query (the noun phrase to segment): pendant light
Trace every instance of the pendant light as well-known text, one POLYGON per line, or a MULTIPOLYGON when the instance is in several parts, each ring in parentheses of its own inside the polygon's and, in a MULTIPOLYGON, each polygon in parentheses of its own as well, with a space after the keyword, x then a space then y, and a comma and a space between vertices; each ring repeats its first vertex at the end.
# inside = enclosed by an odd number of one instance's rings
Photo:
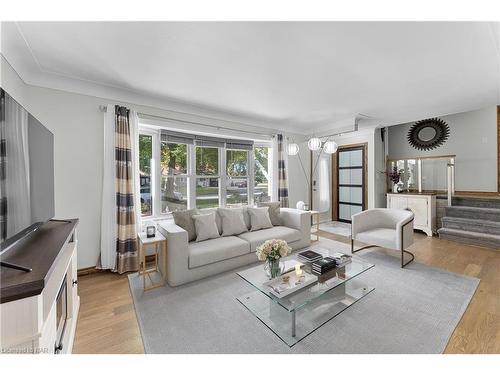
POLYGON ((289 145, 288 143, 288 148, 287 153, 292 156, 297 155, 299 151, 299 147, 298 144, 294 143, 290 143, 289 145))
POLYGON ((336 152, 338 148, 338 146, 336 142, 332 141, 326 141, 323 147, 324 152, 328 154, 332 154, 336 152))
POLYGON ((310 139, 309 138, 308 144, 308 148, 312 151, 316 151, 320 149, 321 147, 321 140, 318 138, 314 137, 310 139))

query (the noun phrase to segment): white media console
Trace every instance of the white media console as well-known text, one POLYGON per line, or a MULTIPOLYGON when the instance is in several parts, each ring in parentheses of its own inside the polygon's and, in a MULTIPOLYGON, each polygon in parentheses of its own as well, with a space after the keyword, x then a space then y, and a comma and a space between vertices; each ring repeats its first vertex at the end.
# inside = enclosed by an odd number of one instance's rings
POLYGON ((76 228, 78 219, 63 221, 49 221, 17 244, 1 259, 32 268, 32 272, 3 268, 1 277, 0 332, 0 346, 2 353, 45 353, 50 354, 71 353, 74 339, 79 308, 79 300, 77 282, 77 243, 76 228))

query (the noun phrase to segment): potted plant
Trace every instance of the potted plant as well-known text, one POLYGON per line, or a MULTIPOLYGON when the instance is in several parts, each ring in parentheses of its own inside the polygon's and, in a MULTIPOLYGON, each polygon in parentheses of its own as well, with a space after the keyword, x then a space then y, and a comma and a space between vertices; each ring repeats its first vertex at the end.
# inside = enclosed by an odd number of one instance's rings
POLYGON ((291 249, 288 245, 286 241, 277 239, 271 239, 273 240, 268 240, 256 248, 256 254, 259 260, 266 262, 264 267, 270 279, 274 278, 278 276, 282 273, 284 266, 280 266, 280 259, 290 253, 291 249))
POLYGON ((391 172, 388 173, 388 176, 391 181, 393 184, 392 190, 394 194, 399 192, 398 188, 398 184, 400 181, 401 177, 401 173, 398 171, 397 166, 394 166, 391 172))

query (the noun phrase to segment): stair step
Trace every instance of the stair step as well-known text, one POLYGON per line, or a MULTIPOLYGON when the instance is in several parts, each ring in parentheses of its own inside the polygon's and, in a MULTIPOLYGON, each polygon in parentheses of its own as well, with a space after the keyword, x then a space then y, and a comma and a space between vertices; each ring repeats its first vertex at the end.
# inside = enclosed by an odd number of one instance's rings
POLYGON ((456 196, 452 198, 452 206, 461 206, 474 207, 491 208, 495 208, 500 209, 500 199, 492 197, 466 197, 456 196))
POLYGON ((445 228, 462 230, 474 232, 492 234, 496 235, 500 235, 500 221, 481 220, 475 219, 466 218, 458 217, 450 217, 446 216, 442 218, 442 227, 445 228))
POLYGON ((500 235, 487 234, 448 228, 439 228, 438 233, 440 238, 457 242, 473 245, 491 248, 500 251, 500 235))
POLYGON ((445 216, 450 217, 455 217, 472 219, 479 220, 493 221, 500 222, 500 209, 492 208, 469 207, 463 206, 453 206, 445 208, 445 216))

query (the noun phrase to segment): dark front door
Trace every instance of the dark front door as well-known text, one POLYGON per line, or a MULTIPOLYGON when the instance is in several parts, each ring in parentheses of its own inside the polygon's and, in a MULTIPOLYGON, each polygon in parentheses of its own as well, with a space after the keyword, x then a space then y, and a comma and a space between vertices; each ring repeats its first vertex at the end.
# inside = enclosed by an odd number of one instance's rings
POLYGON ((350 223, 352 215, 364 210, 366 205, 365 198, 366 181, 365 180, 365 146, 349 147, 339 148, 337 158, 337 204, 338 220, 344 222, 350 223))

